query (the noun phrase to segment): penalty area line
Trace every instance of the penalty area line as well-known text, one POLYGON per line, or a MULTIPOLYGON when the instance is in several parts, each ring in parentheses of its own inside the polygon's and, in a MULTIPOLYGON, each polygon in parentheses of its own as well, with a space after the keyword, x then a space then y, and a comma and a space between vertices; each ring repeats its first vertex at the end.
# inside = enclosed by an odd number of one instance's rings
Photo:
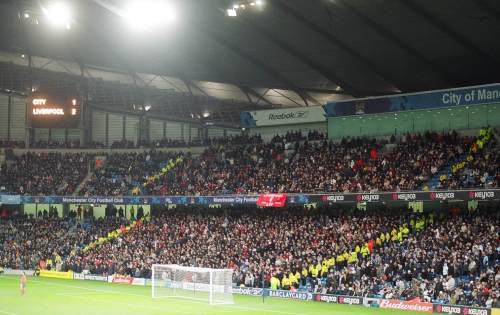
MULTIPOLYGON (((126 306, 135 308, 155 310, 163 311, 167 310, 163 307, 153 307, 149 305, 139 304, 130 303, 126 302, 121 302, 105 300, 92 298, 83 296, 75 295, 68 295, 70 294, 64 296, 68 297, 86 300, 90 301, 99 302, 107 304, 112 304, 126 306)), ((176 310, 171 314, 193 314, 193 312, 176 310)))
POLYGON ((110 294, 123 295, 131 296, 146 297, 146 298, 151 296, 150 295, 138 294, 131 293, 114 290, 93 289, 91 288, 81 286, 64 284, 47 281, 33 280, 32 281, 32 282, 62 287, 70 288, 89 291, 101 293, 106 293, 110 294))

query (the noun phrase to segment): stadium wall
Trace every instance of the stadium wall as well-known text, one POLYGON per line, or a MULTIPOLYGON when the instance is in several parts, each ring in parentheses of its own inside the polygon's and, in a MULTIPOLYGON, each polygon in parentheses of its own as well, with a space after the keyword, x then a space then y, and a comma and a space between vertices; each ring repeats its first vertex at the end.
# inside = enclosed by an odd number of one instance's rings
POLYGON ((120 113, 107 111, 99 109, 92 109, 91 118, 91 141, 99 142, 109 146, 114 142, 124 140, 130 141, 135 144, 140 140, 158 141, 164 139, 179 141, 183 141, 187 143, 212 138, 242 134, 240 129, 215 126, 205 126, 185 121, 177 121, 158 118, 154 118, 147 116, 135 115, 131 113, 120 113), (141 128, 141 120, 144 121, 141 128))
POLYGON ((26 98, 18 95, 0 93, 0 139, 15 141, 25 141, 26 131, 25 127, 26 113, 26 98))

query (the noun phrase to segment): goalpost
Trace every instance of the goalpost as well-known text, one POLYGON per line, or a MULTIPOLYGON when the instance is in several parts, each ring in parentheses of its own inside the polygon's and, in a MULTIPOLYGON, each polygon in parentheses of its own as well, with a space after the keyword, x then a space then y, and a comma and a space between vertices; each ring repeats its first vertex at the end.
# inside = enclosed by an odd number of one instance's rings
POLYGON ((152 267, 152 298, 168 298, 172 297, 206 301, 210 304, 233 304, 232 287, 232 281, 233 269, 216 269, 208 268, 188 267, 176 265, 166 265, 154 264, 152 267))

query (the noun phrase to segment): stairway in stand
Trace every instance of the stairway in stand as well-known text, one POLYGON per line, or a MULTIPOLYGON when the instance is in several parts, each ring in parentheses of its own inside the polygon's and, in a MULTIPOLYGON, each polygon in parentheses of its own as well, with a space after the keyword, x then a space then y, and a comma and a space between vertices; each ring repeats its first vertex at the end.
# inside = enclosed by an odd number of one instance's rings
POLYGON ((429 188, 429 190, 434 190, 438 188, 440 181, 440 177, 443 175, 447 175, 445 176, 450 177, 452 173, 452 166, 465 160, 467 156, 465 153, 452 160, 443 167, 421 187, 422 190, 425 186, 429 188))
POLYGON ((91 169, 90 165, 89 163, 88 170, 88 171, 85 177, 78 185, 72 195, 74 196, 78 195, 81 190, 90 179, 92 176, 94 172, 91 169))

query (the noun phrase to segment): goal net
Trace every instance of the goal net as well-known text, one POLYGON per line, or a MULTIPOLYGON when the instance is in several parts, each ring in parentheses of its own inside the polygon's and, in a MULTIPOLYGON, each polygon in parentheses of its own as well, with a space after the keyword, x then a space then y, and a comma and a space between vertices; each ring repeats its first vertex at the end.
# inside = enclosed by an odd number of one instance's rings
POLYGON ((232 281, 233 269, 216 269, 206 268, 188 267, 176 265, 160 265, 156 264, 152 266, 152 298, 167 298, 172 297, 206 301, 210 304, 233 304, 232 287, 232 281))

